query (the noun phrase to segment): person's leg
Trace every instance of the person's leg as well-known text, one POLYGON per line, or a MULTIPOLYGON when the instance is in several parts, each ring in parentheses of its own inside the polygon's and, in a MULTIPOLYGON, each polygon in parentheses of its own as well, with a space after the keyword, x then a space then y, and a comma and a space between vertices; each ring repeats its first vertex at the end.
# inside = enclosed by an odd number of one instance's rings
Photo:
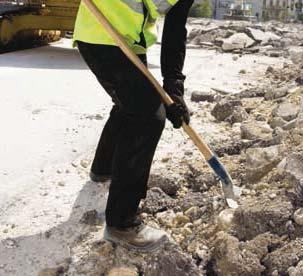
MULTIPOLYGON (((132 226, 132 221, 137 211, 141 198, 145 197, 150 170, 151 165, 155 150, 164 127, 166 115, 159 96, 151 84, 117 47, 108 47, 101 45, 93 45, 85 43, 78 43, 80 52, 91 69, 94 73, 101 84, 112 97, 119 107, 120 124, 112 124, 110 118, 109 125, 105 128, 104 137, 100 143, 101 148, 97 154, 102 158, 102 148, 109 149, 108 153, 114 152, 112 156, 111 154, 103 155, 112 157, 112 180, 110 188, 106 211, 106 221, 109 226, 120 227, 125 227, 132 226), (113 131, 112 126, 117 127, 117 131, 113 131)), ((140 57, 146 64, 145 56, 140 57)))

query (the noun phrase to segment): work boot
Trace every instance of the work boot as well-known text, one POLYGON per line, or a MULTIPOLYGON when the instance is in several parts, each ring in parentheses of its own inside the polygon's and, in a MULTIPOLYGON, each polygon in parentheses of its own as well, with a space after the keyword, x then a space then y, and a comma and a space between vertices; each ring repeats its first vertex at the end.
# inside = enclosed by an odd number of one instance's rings
POLYGON ((91 171, 90 170, 89 176, 91 180, 92 181, 97 183, 100 182, 105 182, 111 179, 111 175, 98 175, 94 173, 91 171))
POLYGON ((126 248, 131 249, 138 251, 145 252, 149 252, 154 250, 165 241, 168 240, 167 234, 163 231, 155 229, 151 227, 142 224, 136 227, 126 228, 121 228, 106 226, 104 233, 104 239, 126 248))

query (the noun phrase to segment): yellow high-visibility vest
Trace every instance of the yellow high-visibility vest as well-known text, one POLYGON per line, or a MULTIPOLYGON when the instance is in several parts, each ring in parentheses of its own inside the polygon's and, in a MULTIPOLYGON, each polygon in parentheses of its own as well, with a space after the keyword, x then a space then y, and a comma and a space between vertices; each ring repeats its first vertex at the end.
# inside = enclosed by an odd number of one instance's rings
MULTIPOLYGON (((156 21, 159 15, 166 14, 179 0, 92 0, 95 4, 106 17, 109 21, 124 38, 135 53, 140 54, 146 53, 146 48, 155 43, 157 39, 156 28, 156 21), (144 35, 145 45, 141 43, 144 35)), ((88 9, 85 4, 81 2, 76 20, 73 40, 77 42, 77 40, 93 44, 116 45, 116 44, 107 32, 88 9)))

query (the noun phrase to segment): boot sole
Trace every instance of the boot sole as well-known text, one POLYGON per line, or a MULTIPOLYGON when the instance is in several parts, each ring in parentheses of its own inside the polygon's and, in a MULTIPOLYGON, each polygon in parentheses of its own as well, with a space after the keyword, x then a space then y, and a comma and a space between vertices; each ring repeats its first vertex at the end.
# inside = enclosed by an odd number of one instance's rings
POLYGON ((108 233, 105 229, 104 236, 104 240, 108 241, 125 248, 129 250, 135 251, 143 253, 152 252, 159 248, 163 243, 169 240, 167 236, 164 236, 156 242, 150 245, 143 247, 136 247, 138 246, 131 245, 123 241, 108 234, 108 233))

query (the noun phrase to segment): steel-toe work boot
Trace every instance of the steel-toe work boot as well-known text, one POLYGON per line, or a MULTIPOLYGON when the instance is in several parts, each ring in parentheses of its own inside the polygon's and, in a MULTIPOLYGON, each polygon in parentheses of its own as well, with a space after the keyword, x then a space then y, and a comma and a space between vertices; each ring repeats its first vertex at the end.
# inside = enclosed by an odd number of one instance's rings
POLYGON ((164 231, 155 229, 151 227, 142 224, 136 227, 126 228, 119 228, 107 226, 104 231, 104 239, 111 242, 124 247, 128 249, 131 249, 143 252, 153 251, 160 245, 168 239, 167 235, 164 231))

